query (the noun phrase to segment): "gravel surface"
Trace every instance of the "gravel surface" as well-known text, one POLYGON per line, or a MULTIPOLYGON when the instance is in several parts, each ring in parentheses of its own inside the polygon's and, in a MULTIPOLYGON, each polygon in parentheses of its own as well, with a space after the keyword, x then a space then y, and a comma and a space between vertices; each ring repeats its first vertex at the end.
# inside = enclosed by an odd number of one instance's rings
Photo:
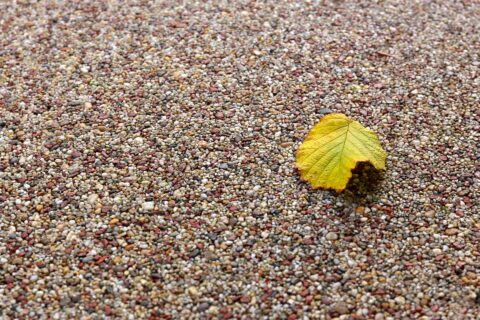
POLYGON ((1 319, 177 319, 181 318, 294 319, 476 319, 480 313, 480 106, 480 2, 474 1, 277 1, 131 1, 0 1, 0 305, 1 319), (296 148, 321 116, 332 111, 344 113, 376 131, 389 154, 386 172, 379 174, 367 167, 356 175, 347 191, 339 195, 332 191, 313 190, 300 180, 293 163, 296 148))

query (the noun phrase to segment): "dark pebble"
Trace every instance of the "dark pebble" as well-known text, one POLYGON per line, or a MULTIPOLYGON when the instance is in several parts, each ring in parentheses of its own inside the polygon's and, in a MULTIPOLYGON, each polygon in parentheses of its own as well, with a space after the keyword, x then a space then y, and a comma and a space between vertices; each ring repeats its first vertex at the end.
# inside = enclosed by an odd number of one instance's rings
POLYGON ((199 254, 200 256, 201 251, 199 249, 196 249, 192 250, 189 254, 189 258, 193 259, 194 258, 198 256, 199 254))

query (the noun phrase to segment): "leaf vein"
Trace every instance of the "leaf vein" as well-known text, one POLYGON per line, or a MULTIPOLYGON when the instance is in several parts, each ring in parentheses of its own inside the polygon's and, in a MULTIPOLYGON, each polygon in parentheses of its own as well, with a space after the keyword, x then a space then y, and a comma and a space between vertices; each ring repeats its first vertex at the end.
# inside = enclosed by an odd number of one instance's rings
MULTIPOLYGON (((341 143, 339 143, 334 146, 336 147, 332 147, 329 151, 322 155, 321 156, 319 159, 317 159, 315 163, 307 170, 306 175, 307 177, 312 168, 314 168, 325 156, 329 154, 337 148, 341 143)), ((331 162, 330 160, 328 164, 331 162)))

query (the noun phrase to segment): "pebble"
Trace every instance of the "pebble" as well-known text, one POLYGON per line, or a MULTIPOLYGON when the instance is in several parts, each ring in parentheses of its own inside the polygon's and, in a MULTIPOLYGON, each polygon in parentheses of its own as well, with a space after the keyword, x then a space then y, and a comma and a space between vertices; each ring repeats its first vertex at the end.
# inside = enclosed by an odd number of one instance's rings
POLYGON ((335 313, 341 315, 348 314, 349 312, 349 308, 347 303, 343 302, 335 302, 330 309, 331 314, 332 313, 335 313))
POLYGON ((402 305, 406 303, 406 299, 402 296, 396 296, 398 297, 394 297, 396 298, 394 299, 396 303, 402 305))
POLYGON ((329 240, 333 241, 338 239, 338 237, 337 233, 333 232, 328 232, 326 236, 326 239, 329 240))
POLYGON ((206 302, 204 302, 199 305, 197 310, 199 311, 197 312, 203 312, 209 309, 210 307, 210 303, 206 302))
POLYGON ((145 211, 152 211, 154 209, 155 203, 153 202, 144 202, 142 206, 142 209, 145 211))
POLYGON ((448 236, 452 236, 457 234, 459 233, 459 229, 455 228, 448 228, 450 229, 446 229, 444 233, 448 236))
POLYGON ((430 210, 426 212, 425 211, 425 216, 429 218, 431 218, 435 217, 435 212, 434 210, 430 210))
POLYGON ((143 138, 141 137, 136 137, 133 141, 134 144, 137 145, 142 145, 143 143, 143 138))
POLYGON ((331 109, 327 108, 321 108, 318 112, 323 115, 329 114, 333 112, 331 109))
POLYGON ((199 292, 196 287, 191 286, 191 287, 188 288, 188 292, 193 298, 197 298, 199 296, 199 292))
POLYGON ((94 205, 97 202, 98 196, 97 194, 91 194, 90 196, 89 194, 87 201, 90 205, 94 205))

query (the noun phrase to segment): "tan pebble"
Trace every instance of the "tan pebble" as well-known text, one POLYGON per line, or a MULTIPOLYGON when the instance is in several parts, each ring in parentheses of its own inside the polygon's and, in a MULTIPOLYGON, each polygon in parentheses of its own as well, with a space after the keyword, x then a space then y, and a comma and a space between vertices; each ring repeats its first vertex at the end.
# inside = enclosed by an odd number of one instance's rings
POLYGON ((430 301, 430 299, 426 297, 425 297, 420 300, 420 304, 423 306, 428 305, 430 301))
POLYGON ((402 296, 398 296, 394 299, 396 303, 402 305, 406 303, 406 301, 404 297, 402 296))
POLYGON ((293 142, 283 142, 285 143, 281 143, 280 146, 284 148, 285 148, 289 147, 293 145, 293 142))
POLYGON ((448 228, 450 229, 446 229, 444 233, 449 236, 452 236, 458 234, 459 230, 455 228, 448 228))
POLYGON ((135 246, 132 244, 128 244, 130 245, 125 246, 125 250, 129 251, 133 250, 135 246))
POLYGON ((96 202, 98 198, 98 195, 96 194, 92 194, 88 196, 87 201, 90 205, 94 205, 96 202))
POLYGON ((435 211, 431 210, 426 212, 425 211, 425 216, 429 218, 433 218, 435 215, 435 211))
POLYGON ((39 205, 36 205, 35 209, 37 210, 35 211, 42 212, 44 207, 42 204, 38 204, 39 205))
POLYGON ((119 223, 120 220, 118 218, 114 218, 110 220, 109 224, 112 226, 113 226, 119 223))
POLYGON ((377 320, 384 320, 384 316, 383 313, 378 313, 376 314, 374 319, 377 320))
POLYGON ((358 206, 355 210, 356 213, 359 214, 364 214, 365 212, 365 207, 363 206, 358 206))
POLYGON ((207 311, 209 314, 215 315, 218 314, 219 310, 218 307, 212 305, 207 311))
POLYGON ((199 295, 199 293, 196 287, 192 286, 188 288, 188 293, 193 297, 198 297, 199 295))
POLYGON ((122 262, 122 258, 120 256, 116 256, 113 260, 114 263, 118 265, 119 264, 122 262))

